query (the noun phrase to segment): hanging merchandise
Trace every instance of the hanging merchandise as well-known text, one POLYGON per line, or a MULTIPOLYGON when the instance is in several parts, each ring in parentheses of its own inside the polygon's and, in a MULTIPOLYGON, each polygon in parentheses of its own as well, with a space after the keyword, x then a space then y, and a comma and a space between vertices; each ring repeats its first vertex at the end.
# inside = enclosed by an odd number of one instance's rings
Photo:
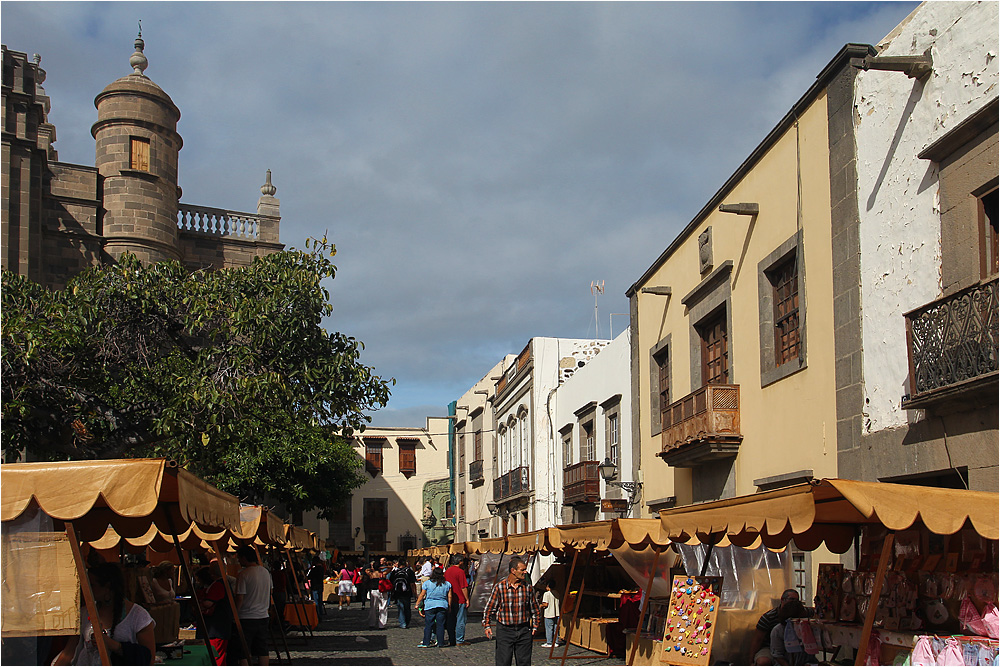
POLYGON ((674 577, 671 591, 669 613, 663 635, 661 660, 663 664, 686 665, 709 665, 711 649, 715 634, 715 627, 721 601, 722 577, 690 577, 679 575, 674 577))

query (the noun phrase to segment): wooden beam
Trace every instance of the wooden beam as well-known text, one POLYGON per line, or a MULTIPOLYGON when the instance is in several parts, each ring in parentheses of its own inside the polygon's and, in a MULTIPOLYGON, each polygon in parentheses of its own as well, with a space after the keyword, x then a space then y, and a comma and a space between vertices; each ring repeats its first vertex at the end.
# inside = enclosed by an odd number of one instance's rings
MULTIPOLYGON (((65 521, 64 525, 70 543, 78 573, 87 611, 91 620, 95 641, 97 645, 102 664, 108 666, 112 665, 96 604, 86 568, 83 560, 80 545, 74 525, 71 521, 65 521)), ((81 636, 78 641, 82 642, 86 640, 81 636)))
MULTIPOLYGON (((563 592, 563 599, 565 600, 569 591, 579 554, 579 551, 574 549, 574 555, 570 571, 565 583, 565 589, 563 592)), ((549 659, 552 660, 554 657, 554 650, 559 640, 559 626, 561 623, 562 609, 558 620, 554 635, 554 640, 550 649, 549 659)), ((564 640, 564 644, 568 642, 568 635, 564 640)))
POLYGON ((856 658, 854 665, 864 665, 866 661, 870 639, 872 632, 879 599, 886 575, 894 542, 894 533, 890 530, 884 540, 873 586, 865 616, 863 628, 856 658))
POLYGON ((626 664, 630 666, 634 664, 634 660, 638 645, 640 633, 646 610, 648 606, 651 589, 656 574, 656 570, 661 553, 657 549, 649 577, 644 592, 643 601, 641 608, 632 648, 626 664))
POLYGON ((217 540, 212 542, 215 551, 218 559, 221 577, 232 610, 233 618, 241 644, 244 658, 249 661, 250 657, 250 652, 239 617, 236 602, 228 580, 228 575, 225 568, 225 561, 220 541, 217 540))

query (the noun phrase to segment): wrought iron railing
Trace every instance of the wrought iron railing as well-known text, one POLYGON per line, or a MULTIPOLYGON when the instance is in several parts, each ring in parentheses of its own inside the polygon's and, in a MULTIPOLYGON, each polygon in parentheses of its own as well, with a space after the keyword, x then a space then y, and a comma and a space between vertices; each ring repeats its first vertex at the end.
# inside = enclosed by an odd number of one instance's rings
POLYGON ((910 368, 910 398, 988 375, 998 370, 998 281, 994 279, 988 283, 975 285, 931 303, 905 314, 910 368))
POLYGON ((597 502, 600 498, 600 479, 597 461, 584 461, 568 466, 564 470, 563 495, 565 504, 571 504, 583 502, 597 502))
POLYGON ((525 466, 514 469, 498 478, 494 479, 493 486, 494 496, 494 500, 501 500, 526 491, 530 490, 530 481, 529 468, 525 466))

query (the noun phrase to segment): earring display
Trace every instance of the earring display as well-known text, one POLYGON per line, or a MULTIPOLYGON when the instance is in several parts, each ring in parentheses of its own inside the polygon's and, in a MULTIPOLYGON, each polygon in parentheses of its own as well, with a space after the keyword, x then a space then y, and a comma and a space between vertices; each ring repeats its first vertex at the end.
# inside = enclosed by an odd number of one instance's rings
POLYGON ((711 649, 714 638, 721 597, 722 577, 691 577, 676 575, 673 580, 668 613, 664 630, 662 645, 661 663, 676 665, 710 665, 711 649))

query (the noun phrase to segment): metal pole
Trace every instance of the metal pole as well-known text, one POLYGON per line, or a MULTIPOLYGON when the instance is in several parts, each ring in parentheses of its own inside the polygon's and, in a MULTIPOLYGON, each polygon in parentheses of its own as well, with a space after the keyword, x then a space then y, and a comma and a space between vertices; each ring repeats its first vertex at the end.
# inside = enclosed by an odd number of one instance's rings
POLYGON ((171 517, 169 511, 165 512, 176 552, 181 564, 181 567, 187 581, 191 594, 191 599, 196 609, 200 626, 204 632, 204 641, 209 657, 212 661, 212 664, 216 664, 214 653, 208 637, 208 630, 206 621, 195 591, 196 590, 187 561, 180 545, 178 535, 171 517))

